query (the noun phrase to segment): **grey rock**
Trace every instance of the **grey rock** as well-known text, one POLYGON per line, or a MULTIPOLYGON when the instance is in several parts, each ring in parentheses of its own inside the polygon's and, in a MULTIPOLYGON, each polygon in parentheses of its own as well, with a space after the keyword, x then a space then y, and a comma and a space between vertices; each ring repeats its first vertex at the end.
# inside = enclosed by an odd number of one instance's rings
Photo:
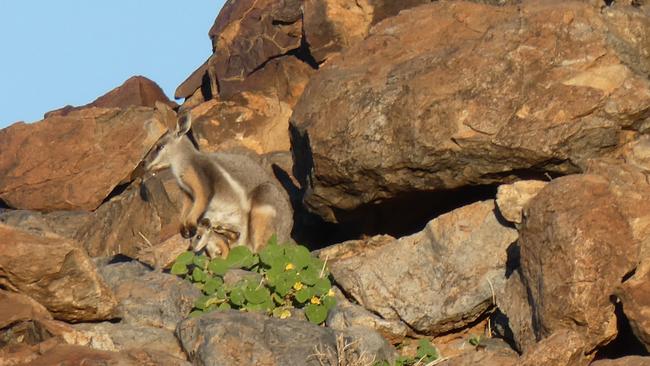
POLYGON ((229 311, 225 312, 214 312, 182 321, 175 332, 193 364, 198 365, 228 366, 233 365, 286 366, 337 365, 336 360, 344 345, 349 345, 346 355, 347 359, 362 358, 368 363, 378 359, 378 355, 374 354, 361 355, 361 350, 354 345, 362 343, 374 352, 385 352, 384 347, 377 347, 378 341, 357 342, 351 337, 340 334, 331 329, 317 326, 308 322, 289 319, 282 320, 259 314, 229 311))
POLYGON ((108 264, 100 270, 102 274, 113 290, 118 303, 117 314, 125 324, 146 326, 174 330, 178 322, 186 317, 193 307, 193 303, 200 295, 200 291, 189 282, 174 275, 158 272, 152 272, 143 265, 136 262, 108 264))
POLYGON ((417 333, 434 335, 461 328, 475 320, 493 305, 495 293, 504 283, 508 248, 517 238, 516 230, 502 225, 494 214, 495 206, 494 201, 482 201, 458 209, 430 221, 424 230, 416 234, 398 239, 387 236, 377 236, 365 241, 351 241, 321 250, 319 254, 321 259, 328 258, 330 271, 337 284, 359 304, 386 320, 403 322, 417 333))

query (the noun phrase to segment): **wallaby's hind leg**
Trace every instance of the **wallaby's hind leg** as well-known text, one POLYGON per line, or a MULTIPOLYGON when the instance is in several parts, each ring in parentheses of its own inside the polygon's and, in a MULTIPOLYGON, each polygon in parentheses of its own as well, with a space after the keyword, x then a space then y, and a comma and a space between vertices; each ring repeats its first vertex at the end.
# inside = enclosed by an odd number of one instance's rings
POLYGON ((275 191, 277 188, 269 183, 264 183, 256 188, 252 193, 251 198, 251 210, 249 216, 249 239, 253 252, 259 252, 267 243, 269 239, 276 231, 276 223, 277 211, 273 204, 273 199, 276 198, 275 191))
POLYGON ((251 208, 249 223, 250 239, 253 252, 259 252, 267 243, 269 239, 274 233, 274 229, 273 224, 275 220, 276 214, 275 208, 269 205, 258 205, 251 208))

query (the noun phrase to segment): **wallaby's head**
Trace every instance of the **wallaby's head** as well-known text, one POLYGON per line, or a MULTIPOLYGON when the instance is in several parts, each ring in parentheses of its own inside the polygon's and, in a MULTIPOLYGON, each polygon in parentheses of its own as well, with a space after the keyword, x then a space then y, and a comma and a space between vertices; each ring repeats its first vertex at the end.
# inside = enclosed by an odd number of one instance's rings
POLYGON ((176 127, 173 131, 169 130, 157 141, 144 159, 144 166, 147 171, 155 171, 167 168, 171 165, 173 158, 178 155, 180 151, 180 147, 184 144, 183 140, 188 138, 185 137, 191 126, 191 116, 189 112, 185 112, 179 116, 176 127))
POLYGON ((195 236, 191 240, 191 247, 194 252, 198 252, 206 248, 208 255, 212 258, 219 256, 227 256, 230 249, 230 245, 237 241, 239 237, 239 233, 219 225, 213 226, 208 218, 202 218, 199 222, 195 236))

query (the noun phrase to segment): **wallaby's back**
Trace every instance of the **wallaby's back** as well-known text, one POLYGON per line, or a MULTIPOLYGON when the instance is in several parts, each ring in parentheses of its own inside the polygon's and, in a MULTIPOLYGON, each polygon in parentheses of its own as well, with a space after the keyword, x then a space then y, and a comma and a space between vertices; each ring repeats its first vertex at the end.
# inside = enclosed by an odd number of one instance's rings
POLYGON ((244 154, 236 153, 216 152, 209 155, 213 159, 227 171, 245 189, 248 196, 251 197, 256 189, 262 185, 264 186, 263 195, 256 195, 265 202, 262 203, 273 206, 277 213, 276 217, 273 223, 273 227, 280 242, 286 242, 290 240, 290 236, 293 225, 293 214, 288 195, 278 181, 266 171, 259 160, 244 154))

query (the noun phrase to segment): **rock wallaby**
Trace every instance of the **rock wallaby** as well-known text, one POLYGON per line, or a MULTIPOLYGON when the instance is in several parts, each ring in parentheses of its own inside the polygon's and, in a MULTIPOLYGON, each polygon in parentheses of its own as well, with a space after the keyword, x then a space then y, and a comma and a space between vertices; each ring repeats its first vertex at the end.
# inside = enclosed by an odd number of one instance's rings
POLYGON ((210 258, 223 257, 227 257, 231 246, 239 240, 240 233, 233 228, 230 228, 220 225, 213 226, 208 218, 202 218, 198 224, 197 231, 191 241, 191 247, 194 252, 201 252, 204 248, 210 258))
POLYGON ((185 194, 181 216, 181 234, 186 238, 194 237, 201 218, 207 218, 213 227, 224 227, 239 234, 236 240, 229 246, 246 245, 256 252, 262 248, 274 232, 280 241, 287 241, 293 224, 292 213, 287 195, 279 184, 262 166, 259 162, 246 155, 229 153, 206 153, 198 151, 186 135, 191 127, 191 117, 189 113, 185 113, 179 117, 175 130, 166 132, 157 142, 145 158, 144 166, 147 171, 154 172, 169 167, 181 189, 185 194))

